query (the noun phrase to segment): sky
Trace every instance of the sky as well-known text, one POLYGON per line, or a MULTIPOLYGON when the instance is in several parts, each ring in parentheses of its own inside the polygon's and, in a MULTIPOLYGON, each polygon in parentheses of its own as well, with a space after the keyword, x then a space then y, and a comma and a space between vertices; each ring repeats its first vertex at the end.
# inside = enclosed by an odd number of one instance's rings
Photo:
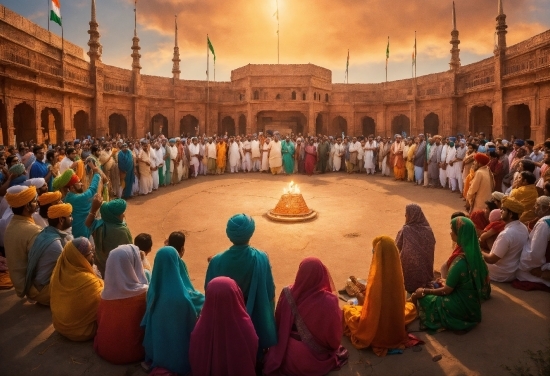
MULTIPOLYGON (((347 55, 349 50, 349 83, 375 83, 385 81, 386 46, 390 37, 390 57, 388 63, 388 81, 412 77, 412 56, 416 30, 417 76, 449 70, 452 22, 452 0, 278 0, 279 25, 277 19, 277 0, 137 0, 137 31, 140 39, 142 74, 171 77, 174 36, 174 21, 177 14, 181 79, 206 80, 206 35, 208 34, 216 53, 216 81, 229 81, 232 70, 248 64, 277 64, 277 31, 279 26, 279 56, 281 64, 315 64, 331 70, 333 83, 344 83, 347 55)), ((462 66, 493 56, 498 0, 455 0, 462 66)), ((97 14, 105 64, 131 69, 131 49, 134 26, 134 0, 96 0, 97 14)), ((507 42, 509 46, 550 29, 550 0, 502 0, 508 27, 507 42)), ((65 38, 87 50, 91 0, 60 0, 65 38)), ((45 28, 48 26, 48 0, 0 0, 2 4, 45 28)), ((50 31, 61 35, 61 28, 56 24, 50 22, 50 31)), ((211 80, 213 75, 211 54, 210 58, 211 80)))

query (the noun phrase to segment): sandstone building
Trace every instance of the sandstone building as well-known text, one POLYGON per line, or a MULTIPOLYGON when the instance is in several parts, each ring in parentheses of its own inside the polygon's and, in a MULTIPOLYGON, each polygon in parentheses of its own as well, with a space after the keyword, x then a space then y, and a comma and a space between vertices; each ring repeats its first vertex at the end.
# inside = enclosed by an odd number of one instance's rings
POLYGON ((172 136, 184 133, 248 133, 267 129, 300 132, 306 134, 366 134, 390 135, 404 131, 408 134, 429 133, 451 134, 484 131, 486 135, 527 138, 540 142, 550 136, 550 30, 510 47, 506 45, 506 18, 501 5, 496 20, 496 43, 493 57, 465 66, 460 65, 458 32, 455 21, 451 36, 451 57, 448 71, 405 80, 376 84, 333 84, 331 71, 311 64, 297 65, 249 65, 233 70, 230 82, 211 82, 180 79, 179 52, 176 32, 172 78, 141 75, 139 37, 134 32, 131 70, 105 65, 101 60, 102 48, 95 9, 95 0, 91 0, 91 20, 89 24, 88 61, 84 59, 83 49, 51 33, 19 15, 0 5, 0 143, 7 144, 29 140, 58 142, 90 135, 122 134, 131 137, 141 137, 148 132, 172 136))

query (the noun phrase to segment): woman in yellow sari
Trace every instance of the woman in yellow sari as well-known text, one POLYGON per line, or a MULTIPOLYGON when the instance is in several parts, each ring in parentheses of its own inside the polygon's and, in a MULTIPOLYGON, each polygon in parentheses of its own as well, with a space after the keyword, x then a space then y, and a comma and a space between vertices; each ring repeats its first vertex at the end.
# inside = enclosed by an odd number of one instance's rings
POLYGON ((344 334, 350 337, 352 344, 359 349, 371 347, 378 356, 385 356, 389 349, 404 348, 410 339, 404 327, 416 318, 416 308, 412 302, 406 302, 405 297, 404 281, 399 253, 394 240, 387 236, 379 236, 373 240, 373 257, 367 282, 364 306, 345 305, 343 309, 344 323, 344 334))
POLYGON ((406 157, 407 181, 412 182, 414 182, 414 160, 419 141, 419 137, 415 137, 414 141, 409 147, 408 152, 406 157))
POLYGON ((52 274, 50 285, 50 303, 54 328, 62 335, 73 341, 85 341, 94 337, 97 329, 97 312, 104 284, 102 280, 96 276, 92 267, 94 250, 87 238, 80 237, 66 244, 59 258, 52 274))

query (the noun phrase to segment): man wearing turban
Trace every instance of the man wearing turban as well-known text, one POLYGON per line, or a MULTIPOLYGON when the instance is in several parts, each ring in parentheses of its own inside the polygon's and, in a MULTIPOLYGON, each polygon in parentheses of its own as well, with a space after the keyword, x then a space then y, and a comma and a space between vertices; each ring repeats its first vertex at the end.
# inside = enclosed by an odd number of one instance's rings
POLYGON ((4 245, 6 257, 9 264, 9 273, 17 295, 22 299, 25 295, 25 282, 27 270, 28 258, 28 253, 41 229, 40 227, 35 224, 32 216, 38 209, 37 194, 36 187, 30 185, 30 187, 18 185, 8 189, 5 198, 12 209, 14 215, 7 226, 4 241, 4 245))
POLYGON ((229 249, 213 257, 208 266, 205 283, 205 288, 212 279, 221 276, 231 277, 237 283, 243 293, 248 313, 253 323, 259 339, 259 354, 262 354, 262 349, 266 349, 276 344, 277 338, 274 315, 274 307, 275 287, 269 260, 266 254, 249 245, 249 241, 255 231, 255 222, 250 216, 243 214, 237 214, 229 219, 226 229, 226 233, 229 239, 233 244, 229 249))
POLYGON ((518 220, 524 210, 523 204, 519 201, 510 197, 504 197, 502 201, 501 210, 501 219, 505 222, 505 226, 504 230, 500 232, 494 243, 490 253, 482 251, 484 260, 488 265, 489 275, 490 279, 496 282, 510 282, 514 280, 517 269, 518 270, 520 259, 524 244, 529 241, 529 234, 526 226, 518 220))
POLYGON ((36 301, 41 304, 46 305, 50 305, 50 280, 53 270, 62 251, 67 242, 72 240, 72 236, 67 233, 72 224, 72 206, 69 204, 57 203, 54 205, 47 205, 48 226, 43 229, 38 235, 28 254, 28 263, 25 281, 25 294, 31 299, 36 301))
MULTIPOLYGON (((48 184, 44 178, 32 178, 34 179, 29 179, 25 181, 22 185, 29 186, 33 186, 37 189, 38 200, 40 203, 40 197, 44 194, 48 192, 48 184)), ((40 211, 36 211, 33 215, 34 222, 41 228, 47 227, 47 214, 42 217, 40 211)))
POLYGON ((519 182, 511 191, 510 198, 514 198, 523 204, 525 210, 523 212, 520 217, 520 221, 527 226, 530 221, 536 219, 536 216, 534 208, 538 196, 538 192, 535 185, 536 181, 536 176, 531 172, 525 170, 519 173, 519 182))
POLYGON ((488 166, 490 159, 486 154, 480 153, 475 153, 473 168, 475 172, 470 184, 466 197, 466 208, 471 213, 477 210, 483 210, 485 207, 485 201, 490 201, 494 190, 494 177, 488 166))
POLYGON ((86 225, 93 237, 95 245, 95 263, 102 276, 105 276, 105 270, 107 258, 110 252, 117 247, 121 245, 134 243, 129 229, 124 220, 126 207, 127 207, 126 201, 122 199, 117 199, 107 202, 103 202, 101 195, 96 194, 93 199, 91 209, 86 219, 85 225, 86 225), (95 219, 98 209, 101 215, 101 219, 95 219))

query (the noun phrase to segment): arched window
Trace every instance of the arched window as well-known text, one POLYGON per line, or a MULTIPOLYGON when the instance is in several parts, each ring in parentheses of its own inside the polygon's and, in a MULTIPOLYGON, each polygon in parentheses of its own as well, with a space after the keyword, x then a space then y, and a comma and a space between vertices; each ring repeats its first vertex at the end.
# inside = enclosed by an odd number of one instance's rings
POLYGON ((325 102, 328 102, 329 101, 329 97, 328 93, 326 94, 325 95, 325 102))
POLYGON ((303 93, 302 96, 302 100, 306 100, 306 93, 303 93))
POLYGON ((280 100, 281 99, 281 95, 279 94, 277 94, 276 97, 277 100, 280 100))
POLYGON ((314 92, 314 100, 317 100, 317 94, 318 93, 314 92))
POLYGON ((296 100, 296 93, 294 90, 292 93, 292 100, 296 100))
POLYGON ((255 91, 254 92, 254 100, 259 100, 259 91, 257 90, 255 91))

